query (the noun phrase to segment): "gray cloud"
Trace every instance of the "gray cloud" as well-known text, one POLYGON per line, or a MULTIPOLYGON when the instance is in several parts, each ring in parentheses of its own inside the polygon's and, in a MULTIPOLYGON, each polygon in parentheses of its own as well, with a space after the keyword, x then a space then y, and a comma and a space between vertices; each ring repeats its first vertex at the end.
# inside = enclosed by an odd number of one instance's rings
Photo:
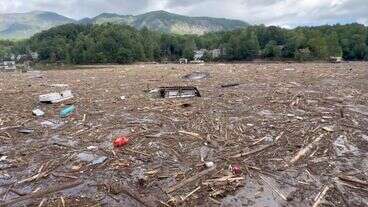
POLYGON ((123 14, 138 14, 153 10, 165 10, 181 14, 195 16, 201 16, 222 17, 240 19, 255 24, 277 25, 287 27, 301 25, 314 25, 340 23, 358 22, 368 24, 368 0, 233 0, 229 1, 209 0, 111 0, 65 0, 57 2, 53 0, 14 0, 10 1, 0 0, 0 13, 19 12, 24 12, 34 10, 47 10, 56 12, 71 17, 79 19, 79 18, 95 16, 103 12, 107 12, 123 14))

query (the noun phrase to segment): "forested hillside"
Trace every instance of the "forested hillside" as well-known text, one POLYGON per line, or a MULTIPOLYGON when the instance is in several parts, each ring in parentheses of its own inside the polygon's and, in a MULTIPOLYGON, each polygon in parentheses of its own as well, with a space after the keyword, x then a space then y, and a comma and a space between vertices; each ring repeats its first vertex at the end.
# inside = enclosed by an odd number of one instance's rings
POLYGON ((11 53, 22 54, 34 51, 39 53, 41 61, 52 62, 59 61, 76 64, 107 63, 131 63, 139 61, 151 61, 176 60, 181 57, 192 59, 194 50, 204 48, 209 49, 222 48, 225 53, 218 59, 225 61, 251 60, 257 58, 276 60, 296 60, 300 61, 315 60, 325 60, 332 56, 342 56, 347 60, 368 60, 368 28, 362 25, 356 24, 313 27, 301 27, 291 30, 275 27, 253 26, 243 29, 206 34, 201 36, 197 35, 181 35, 160 33, 151 31, 145 28, 141 30, 128 26, 113 24, 91 25, 81 25, 69 24, 67 25, 59 26, 35 35, 28 40, 14 43, 4 41, 0 49, 0 55, 5 56, 11 53))
POLYGON ((154 11, 138 15, 122 15, 111 13, 104 13, 92 18, 85 18, 79 21, 63 16, 53 12, 41 11, 32 11, 34 12, 0 14, 0 39, 23 39, 28 38, 35 34, 50 28, 68 23, 83 24, 102 24, 109 23, 127 25, 131 26, 137 29, 141 29, 145 27, 151 30, 165 33, 184 34, 202 34, 210 32, 233 30, 246 27, 250 24, 239 20, 226 19, 222 18, 200 17, 192 17, 180 15, 163 11, 154 11))

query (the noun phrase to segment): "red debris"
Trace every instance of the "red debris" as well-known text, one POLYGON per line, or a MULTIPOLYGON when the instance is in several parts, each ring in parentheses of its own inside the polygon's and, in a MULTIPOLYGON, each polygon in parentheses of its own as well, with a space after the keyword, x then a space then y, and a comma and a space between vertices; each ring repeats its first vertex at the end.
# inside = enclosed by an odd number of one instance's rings
POLYGON ((241 169, 240 165, 234 164, 235 165, 231 165, 230 164, 229 169, 233 174, 237 175, 241 174, 241 169))
POLYGON ((128 144, 129 140, 129 139, 123 136, 116 138, 114 142, 113 143, 114 147, 119 148, 124 146, 128 144))

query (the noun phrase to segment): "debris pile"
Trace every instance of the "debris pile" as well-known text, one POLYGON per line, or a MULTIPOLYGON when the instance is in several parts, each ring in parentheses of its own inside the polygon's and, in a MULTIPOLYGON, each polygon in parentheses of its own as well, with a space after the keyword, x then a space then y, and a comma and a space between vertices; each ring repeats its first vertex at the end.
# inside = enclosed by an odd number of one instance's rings
POLYGON ((99 66, 85 70, 54 70, 35 73, 39 78, 30 77, 28 73, 12 74, 8 73, 0 74, 0 206, 225 206, 368 206, 368 158, 368 85, 366 81, 368 64, 361 62, 339 64, 322 63, 288 64, 274 63, 193 65, 99 66), (198 74, 182 79, 183 75, 203 72, 209 74, 203 79, 198 74), (60 93, 54 91, 58 88, 71 88, 60 93))

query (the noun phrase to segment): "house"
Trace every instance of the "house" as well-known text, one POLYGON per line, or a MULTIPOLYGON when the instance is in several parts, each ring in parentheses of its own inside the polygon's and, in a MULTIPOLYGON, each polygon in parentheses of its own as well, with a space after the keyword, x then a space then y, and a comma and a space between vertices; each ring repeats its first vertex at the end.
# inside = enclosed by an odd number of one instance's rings
POLYGON ((203 60, 205 58, 206 54, 208 54, 210 58, 215 59, 220 57, 220 56, 225 54, 224 50, 222 49, 216 49, 210 50, 203 49, 199 50, 195 50, 194 53, 194 60, 196 61, 203 60))
POLYGON ((40 55, 36 52, 31 52, 30 54, 33 60, 36 61, 38 60, 39 56, 40 55))
POLYGON ((342 57, 334 57, 332 56, 329 58, 330 62, 335 63, 340 63, 344 60, 343 59, 342 57))
POLYGON ((188 64, 188 59, 184 58, 180 58, 179 60, 179 64, 188 64))
POLYGON ((4 62, 0 62, 0 69, 5 70, 15 70, 16 68, 16 66, 15 61, 2 61, 4 62))
POLYGON ((194 53, 194 59, 195 61, 202 60, 204 56, 207 51, 206 49, 201 49, 199 50, 195 50, 194 53))
POLYGON ((39 56, 40 55, 36 52, 31 52, 31 53, 19 55, 16 57, 16 61, 20 63, 23 63, 28 61, 35 62, 38 60, 39 56))

